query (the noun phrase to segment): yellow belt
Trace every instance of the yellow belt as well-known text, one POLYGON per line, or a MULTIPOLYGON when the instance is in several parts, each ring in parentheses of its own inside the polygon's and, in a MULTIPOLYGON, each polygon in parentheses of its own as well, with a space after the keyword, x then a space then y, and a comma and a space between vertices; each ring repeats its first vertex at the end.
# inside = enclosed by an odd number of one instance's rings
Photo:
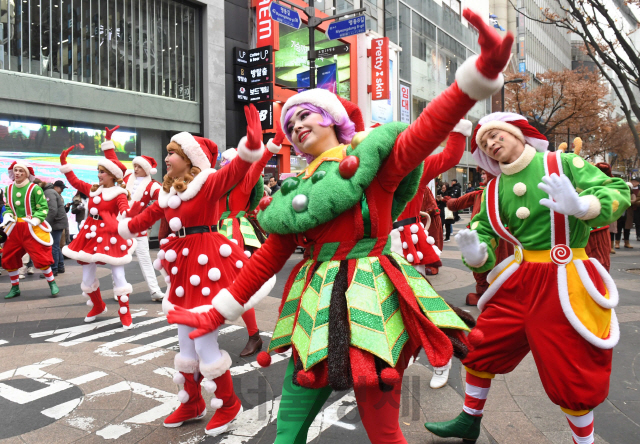
MULTIPOLYGON (((523 250, 523 258, 525 262, 546 263, 553 262, 551 258, 551 250, 523 250)), ((584 248, 571 248, 573 255, 573 259, 587 260, 589 259, 584 248)))

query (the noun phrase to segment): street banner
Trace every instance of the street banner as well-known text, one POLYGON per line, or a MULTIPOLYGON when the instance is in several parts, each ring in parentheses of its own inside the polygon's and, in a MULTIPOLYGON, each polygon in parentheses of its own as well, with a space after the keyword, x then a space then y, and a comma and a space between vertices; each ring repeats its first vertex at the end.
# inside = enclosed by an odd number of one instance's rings
MULTIPOLYGON (((382 124, 389 123, 393 121, 393 112, 395 105, 391 103, 391 98, 389 95, 389 99, 385 100, 379 100, 371 102, 372 121, 377 122, 382 124)), ((393 68, 393 64, 391 60, 388 67, 389 71, 390 81, 393 82, 393 76, 392 72, 393 68)))
POLYGON ((372 100, 386 100, 390 98, 389 87, 389 39, 386 37, 378 39, 373 39, 371 42, 371 65, 372 69, 371 74, 371 86, 372 100))
POLYGON ((297 74, 297 84, 298 92, 301 92, 310 87, 310 71, 306 71, 301 73, 297 74))
POLYGON ((330 64, 318 68, 317 71, 317 87, 320 88, 325 89, 335 94, 337 93, 337 64, 330 64))
POLYGON ((256 10, 256 35, 257 39, 256 43, 258 47, 270 45, 272 46, 276 46, 278 41, 278 24, 271 19, 270 7, 272 2, 271 0, 252 0, 251 6, 256 10))
POLYGON ((366 19, 364 15, 361 15, 356 17, 341 21, 332 22, 327 29, 326 36, 331 40, 348 37, 354 35, 366 32, 366 19))
POLYGON ((269 101, 264 102, 256 103, 255 106, 259 113, 261 124, 263 130, 273 129, 273 102, 269 101))
POLYGON ((400 83, 400 122, 410 124, 411 122, 411 93, 410 86, 400 83))

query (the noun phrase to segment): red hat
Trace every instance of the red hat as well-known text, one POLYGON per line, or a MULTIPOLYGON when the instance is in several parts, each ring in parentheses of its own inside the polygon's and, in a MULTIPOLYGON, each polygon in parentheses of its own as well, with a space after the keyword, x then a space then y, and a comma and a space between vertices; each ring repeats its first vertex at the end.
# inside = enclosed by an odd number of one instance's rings
POLYGON ((350 120, 354 123, 356 132, 364 131, 365 127, 364 125, 364 121, 361 110, 356 104, 341 97, 337 96, 341 103, 345 109, 348 115, 350 120))
POLYGON ((598 168, 605 174, 609 177, 612 177, 611 165, 607 163, 601 162, 595 164, 595 166, 598 168))
POLYGON ((209 139, 192 135, 187 132, 182 132, 175 135, 171 139, 171 141, 176 143, 180 146, 191 162, 194 167, 198 167, 202 170, 209 169, 216 162, 218 149, 216 144, 209 139))
POLYGON ((146 156, 138 156, 133 159, 132 163, 139 166, 146 172, 147 176, 152 175, 157 173, 157 162, 152 157, 146 156))
POLYGON ((528 144, 534 148, 539 152, 543 152, 547 150, 549 143, 545 136, 532 126, 524 116, 515 113, 495 112, 484 117, 478 122, 471 140, 471 149, 472 155, 481 168, 497 177, 501 172, 498 162, 492 159, 483 152, 478 147, 484 134, 491 129, 499 129, 508 132, 517 138, 524 144, 528 144))
POLYGON ((107 140, 101 144, 101 148, 103 152, 105 157, 98 161, 98 165, 103 167, 107 169, 110 173, 118 179, 123 179, 126 168, 118 159, 115 153, 115 145, 111 140, 107 140))
POLYGON ((20 159, 13 162, 8 169, 8 174, 11 180, 15 180, 14 170, 13 172, 14 167, 18 167, 22 168, 29 173, 29 180, 32 181, 35 179, 35 175, 33 167, 25 161, 20 159))

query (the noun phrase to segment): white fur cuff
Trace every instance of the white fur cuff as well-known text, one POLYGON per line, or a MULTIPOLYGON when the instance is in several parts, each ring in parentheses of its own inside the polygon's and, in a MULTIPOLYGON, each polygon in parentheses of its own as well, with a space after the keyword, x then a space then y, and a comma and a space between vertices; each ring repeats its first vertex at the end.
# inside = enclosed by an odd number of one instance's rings
POLYGON ((456 80, 461 91, 465 93, 472 99, 478 101, 491 97, 495 93, 499 91, 503 85, 504 81, 503 75, 499 74, 498 78, 494 79, 488 79, 479 72, 476 67, 476 62, 479 56, 477 55, 470 57, 460 66, 456 72, 456 80))
POLYGON ((452 131, 453 132, 457 132, 465 136, 465 137, 469 137, 472 133, 472 124, 469 120, 463 119, 461 119, 456 125, 452 131))
POLYGON ((62 165, 59 169, 61 173, 66 174, 72 171, 73 171, 73 169, 72 165, 68 164, 64 164, 66 165, 62 165))
POLYGON ((245 311, 243 305, 239 304, 230 292, 226 289, 221 289, 212 300, 212 305, 226 320, 234 321, 240 317, 245 311))
POLYGON ((276 276, 274 275, 255 293, 251 297, 244 305, 243 310, 247 311, 253 308, 263 299, 268 295, 273 288, 276 282, 276 276))
POLYGON ((89 293, 91 293, 95 291, 99 288, 99 281, 96 279, 91 286, 87 286, 83 283, 81 281, 81 287, 82 291, 88 294, 89 293))
POLYGON ((587 212, 582 216, 578 216, 579 219, 584 220, 591 220, 595 218, 600 215, 601 211, 601 205, 600 200, 595 196, 593 195, 581 196, 582 199, 587 199, 589 202, 589 206, 587 212))
POLYGON ((212 363, 207 364, 200 362, 200 373, 206 378, 213 380, 221 376, 227 372, 231 368, 232 361, 227 351, 223 350, 220 350, 222 357, 212 363))
POLYGON ((244 161, 249 163, 253 163, 261 159, 264 152, 264 143, 260 148, 256 150, 251 150, 246 147, 247 142, 247 138, 245 135, 240 141, 237 148, 238 156, 244 161))
POLYGON ((488 259, 488 253, 485 253, 485 254, 482 260, 478 263, 471 263, 465 258, 464 258, 467 265, 472 268, 479 268, 483 266, 486 262, 488 259))
POLYGON ((104 151, 111 149, 115 149, 115 145, 114 144, 111 140, 107 140, 101 144, 101 148, 103 152, 104 151))
POLYGON ((174 359, 174 368, 178 371, 185 373, 192 374, 198 369, 199 362, 196 360, 184 358, 178 352, 174 359))
POLYGON ((118 234, 125 239, 131 239, 135 237, 137 237, 129 230, 128 225, 129 221, 131 221, 131 218, 126 218, 124 219, 119 221, 118 226, 118 234))
POLYGON ((118 287, 113 289, 115 295, 118 296, 128 295, 132 293, 133 289, 131 284, 126 284, 126 285, 122 287, 118 287))
POLYGON ((281 150, 282 146, 283 145, 276 145, 273 141, 273 139, 270 139, 267 143, 266 147, 271 153, 276 154, 281 150))

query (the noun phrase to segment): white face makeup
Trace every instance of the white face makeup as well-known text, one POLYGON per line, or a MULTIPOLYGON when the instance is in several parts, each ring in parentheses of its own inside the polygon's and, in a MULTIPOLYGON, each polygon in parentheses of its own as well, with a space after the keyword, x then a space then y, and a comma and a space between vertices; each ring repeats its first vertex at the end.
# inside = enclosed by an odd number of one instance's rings
POLYGON ((505 164, 511 163, 518 159, 524 150, 524 145, 520 140, 510 133, 506 131, 498 129, 492 129, 484 133, 482 137, 480 145, 480 149, 492 159, 505 164))
POLYGON ((287 129, 291 136, 293 144, 302 152, 316 157, 328 150, 339 145, 333 124, 326 127, 321 125, 324 120, 322 115, 300 107, 298 107, 287 124, 287 129))

